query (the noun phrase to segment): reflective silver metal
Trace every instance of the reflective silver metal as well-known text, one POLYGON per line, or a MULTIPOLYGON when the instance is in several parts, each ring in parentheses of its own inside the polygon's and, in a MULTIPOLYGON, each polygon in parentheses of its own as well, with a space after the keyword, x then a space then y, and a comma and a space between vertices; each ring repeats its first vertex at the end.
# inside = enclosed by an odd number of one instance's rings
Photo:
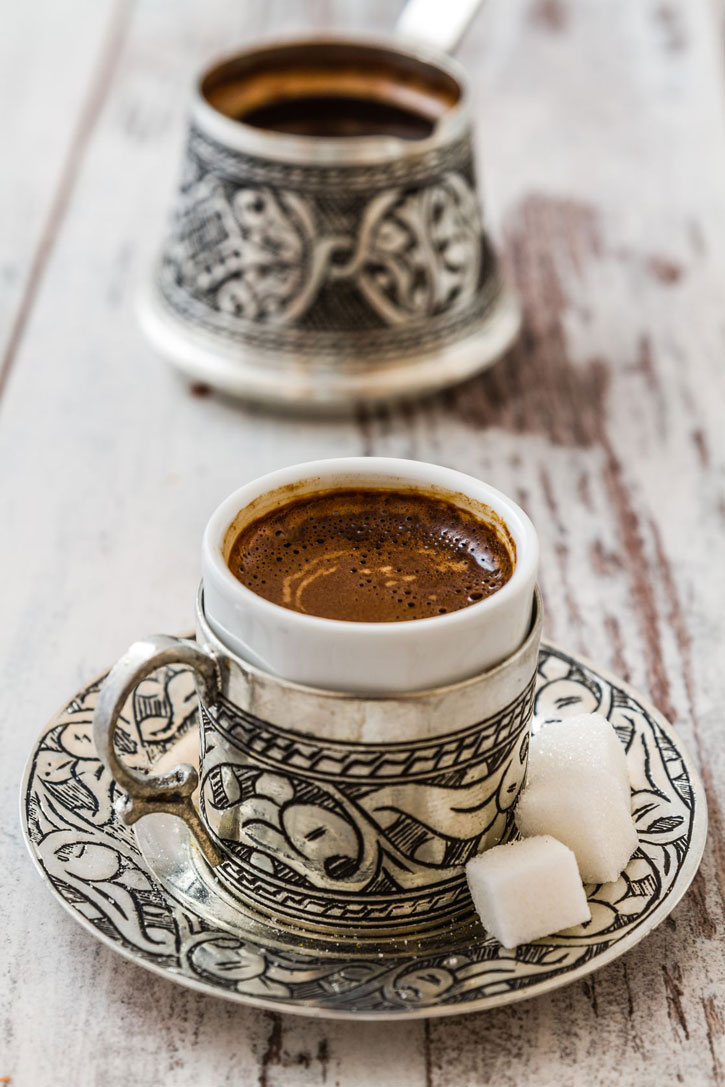
POLYGON ((443 3, 439 0, 407 0, 396 24, 396 34, 433 44, 439 49, 449 53, 454 52, 466 30, 481 4, 482 0, 447 0, 443 3))
POLYGON ((222 857, 199 816, 191 798, 198 785, 198 773, 190 764, 182 764, 164 775, 140 773, 130 767, 118 756, 115 746, 115 732, 125 704, 141 682, 167 664, 183 664, 194 671, 200 698, 208 704, 214 701, 220 689, 218 666, 213 656, 201 650, 195 642, 161 635, 156 635, 133 644, 113 667, 100 693, 94 714, 93 729, 96 749, 125 795, 118 806, 119 815, 128 826, 149 813, 165 813, 178 816, 187 823, 206 859, 212 865, 220 864, 222 857))
POLYGON ((301 408, 349 408, 355 404, 423 393, 463 379, 493 363, 511 345, 520 324, 519 305, 503 281, 483 226, 475 173, 468 91, 462 69, 447 56, 426 45, 340 35, 266 42, 214 65, 202 75, 195 93, 183 169, 171 225, 156 267, 139 303, 143 328, 159 351, 185 373, 239 397, 301 408), (393 135, 323 138, 259 129, 224 114, 212 104, 212 89, 248 66, 302 61, 311 56, 337 57, 347 66, 386 65, 404 82, 418 76, 442 81, 451 89, 451 103, 425 138, 407 140, 393 135))
MULTIPOLYGON (((488 1009, 542 994, 587 975, 633 947, 673 910, 697 872, 707 832, 707 806, 702 782, 675 729, 630 687, 582 658, 542 642, 536 677, 536 721, 596 711, 610 720, 626 752, 640 846, 617 882, 586 888, 592 917, 588 923, 511 951, 503 949, 484 931, 472 910, 434 937, 421 935, 416 917, 392 939, 336 942, 292 932, 260 917, 226 892, 206 866, 185 825, 169 815, 152 813, 129 829, 116 810, 117 787, 95 748, 90 722, 103 678, 79 688, 43 731, 32 749, 21 791, 21 819, 30 854, 49 891, 77 922, 116 952, 174 982, 236 1002, 309 1016, 354 1019, 398 1019, 446 1016, 488 1009)), ((181 664, 164 664, 128 698, 117 731, 117 746, 132 769, 162 776, 180 762, 197 763, 198 717, 192 674, 181 664)))
MULTIPOLYGON (((94 716, 95 746, 119 785, 130 796, 121 813, 127 823, 155 810, 178 815, 188 823, 207 862, 216 867, 212 879, 237 901, 277 926, 341 940, 394 938, 413 921, 422 936, 448 930, 469 909, 463 867, 467 858, 513 834, 513 806, 525 773, 541 621, 541 601, 537 590, 529 636, 517 652, 489 672, 439 689, 375 698, 304 687, 270 675, 226 651, 205 622, 201 589, 197 601, 197 643, 155 635, 131 647, 105 681, 94 716), (190 802, 197 778, 190 766, 177 767, 161 777, 146 778, 125 767, 112 742, 121 709, 136 685, 156 667, 176 662, 193 669, 199 690, 201 737, 199 813, 190 802)), ((202 864, 198 875, 209 881, 209 870, 202 864)))

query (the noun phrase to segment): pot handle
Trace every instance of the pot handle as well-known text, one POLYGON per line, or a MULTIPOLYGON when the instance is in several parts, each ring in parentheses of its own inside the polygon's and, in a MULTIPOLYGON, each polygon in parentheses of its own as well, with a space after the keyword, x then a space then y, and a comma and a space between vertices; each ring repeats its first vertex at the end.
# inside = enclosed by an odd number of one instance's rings
POLYGON ((221 862, 222 856, 192 802, 191 796, 198 784, 198 773, 190 764, 181 764, 171 771, 162 775, 141 773, 124 764, 118 756, 114 744, 115 731, 124 705, 139 683, 160 667, 171 664, 182 664, 194 672, 201 699, 207 704, 214 703, 220 689, 219 662, 213 654, 203 649, 194 641, 162 635, 152 635, 131 645, 110 671, 101 688, 93 718, 93 737, 98 754, 125 796, 117 809, 124 823, 130 825, 146 814, 160 812, 176 815, 186 822, 205 859, 214 867, 221 862))
POLYGON ((483 0, 448 0, 444 3, 440 0, 408 0, 396 24, 396 32, 412 39, 417 39, 448 53, 454 52, 483 0))

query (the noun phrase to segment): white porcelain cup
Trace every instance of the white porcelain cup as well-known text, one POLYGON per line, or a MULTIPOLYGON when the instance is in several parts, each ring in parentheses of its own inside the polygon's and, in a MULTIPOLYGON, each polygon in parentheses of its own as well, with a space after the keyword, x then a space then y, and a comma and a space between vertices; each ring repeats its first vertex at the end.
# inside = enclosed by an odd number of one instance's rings
POLYGON ((202 548, 203 606, 208 625, 227 648, 250 663, 284 679, 314 687, 365 694, 389 694, 439 687, 482 673, 500 663, 517 650, 530 630, 539 551, 534 525, 518 505, 495 488, 471 476, 441 466, 402 459, 362 457, 323 460, 288 467, 259 478, 234 492, 214 511, 205 531, 202 548), (452 501, 493 525, 515 562, 512 576, 497 592, 479 602, 445 615, 399 622, 365 622, 334 620, 293 611, 259 596, 236 579, 226 563, 234 539, 248 523, 281 505, 314 492, 357 487, 420 491, 452 501))

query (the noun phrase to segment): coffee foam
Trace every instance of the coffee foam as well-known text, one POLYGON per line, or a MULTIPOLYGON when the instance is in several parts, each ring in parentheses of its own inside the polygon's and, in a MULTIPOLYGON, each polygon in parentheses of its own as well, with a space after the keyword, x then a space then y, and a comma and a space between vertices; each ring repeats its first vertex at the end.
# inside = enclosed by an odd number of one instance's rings
POLYGON ((242 528, 229 548, 227 562, 232 573, 253 592, 294 611, 330 618, 366 622, 388 622, 434 617, 472 605, 497 591, 512 576, 514 563, 508 548, 496 529, 470 512, 438 497, 413 491, 357 490, 331 491, 309 495, 273 509, 242 528))

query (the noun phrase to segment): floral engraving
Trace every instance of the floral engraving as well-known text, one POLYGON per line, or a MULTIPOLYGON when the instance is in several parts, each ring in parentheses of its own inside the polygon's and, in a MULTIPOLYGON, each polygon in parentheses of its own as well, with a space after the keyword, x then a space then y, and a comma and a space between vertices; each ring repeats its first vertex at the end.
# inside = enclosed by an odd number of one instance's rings
POLYGON ((325 233, 316 218, 314 205, 291 190, 242 187, 229 196, 217 179, 205 178, 190 188, 181 204, 175 232, 166 252, 167 266, 180 287, 207 298, 221 314, 281 326, 294 324, 311 308, 323 284, 349 279, 383 323, 393 325, 461 309, 473 301, 478 284, 482 257, 481 226, 475 194, 460 175, 449 173, 434 185, 411 191, 396 189, 377 195, 362 208, 357 238, 353 232, 325 233))
POLYGON ((158 296, 174 314, 213 334, 274 350, 316 353, 411 353, 473 330, 490 313, 500 289, 495 263, 483 230, 468 142, 442 149, 424 169, 411 167, 407 177, 391 164, 331 170, 286 166, 232 153, 192 132, 172 224, 157 273, 158 296))
POLYGON ((204 767, 201 794, 205 816, 227 857, 217 873, 261 907, 312 910, 319 917, 356 927, 384 919, 405 924, 409 914, 467 902, 462 864, 480 849, 508 838, 513 830, 511 809, 525 772, 534 683, 493 717, 437 739, 408 745, 336 744, 302 736, 266 722, 222 699, 215 707, 203 709, 204 767), (339 892, 356 892, 357 900, 342 906, 339 892))
MULTIPOLYGON (((165 894, 146 865, 133 832, 116 815, 117 789, 94 751, 91 724, 99 683, 82 690, 44 732, 32 756, 23 797, 24 828, 34 859, 62 903, 105 942, 173 978, 231 998, 275 1008, 314 1012, 395 1016, 462 1011, 500 1004, 572 979, 609 960, 665 916, 694 875, 705 833, 704 798, 672 731, 630 693, 563 652, 543 645, 539 657, 535 707, 538 721, 596 709, 611 720, 627 752, 640 847, 617 882, 587 888, 593 918, 589 923, 512 951, 503 950, 474 920, 452 931, 450 947, 428 953, 412 938, 407 954, 389 953, 383 941, 377 953, 331 954, 329 946, 300 948, 296 939, 263 942, 254 926, 234 934, 214 926, 165 894)), ((127 703, 117 743, 131 765, 150 768, 194 727, 196 714, 189 711, 194 686, 190 674, 175 666, 158 671, 140 697, 127 703)), ((283 773, 253 770, 255 790, 281 809, 293 798, 283 773)), ((336 856, 352 855, 352 840, 342 828, 336 838, 336 856)), ((234 798, 236 768, 221 781, 228 797, 238 803, 246 784, 234 798)), ((266 850, 261 849, 261 872, 265 874, 266 850)), ((415 932, 415 914, 409 914, 410 931, 415 932)))

